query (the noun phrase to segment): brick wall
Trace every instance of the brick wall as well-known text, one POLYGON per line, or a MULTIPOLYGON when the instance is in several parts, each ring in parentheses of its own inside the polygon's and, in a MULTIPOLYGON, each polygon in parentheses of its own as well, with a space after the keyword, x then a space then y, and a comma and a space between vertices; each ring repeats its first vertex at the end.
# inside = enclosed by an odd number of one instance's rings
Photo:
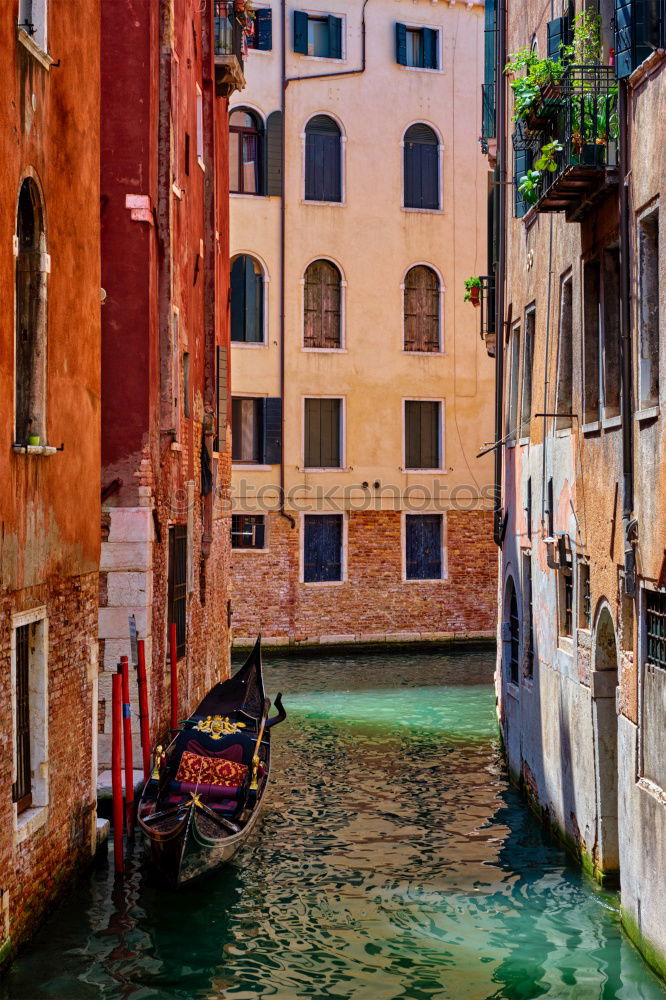
POLYGON ((465 512, 451 511, 446 515, 446 546, 447 580, 403 582, 401 514, 395 511, 350 512, 348 524, 347 581, 331 585, 305 585, 299 582, 299 520, 293 530, 288 520, 277 514, 268 515, 268 551, 232 550, 233 604, 233 640, 253 638, 260 630, 265 637, 293 642, 333 640, 338 637, 368 640, 375 638, 435 638, 444 633, 492 633, 495 627, 497 552, 492 535, 492 514, 484 511, 465 512))

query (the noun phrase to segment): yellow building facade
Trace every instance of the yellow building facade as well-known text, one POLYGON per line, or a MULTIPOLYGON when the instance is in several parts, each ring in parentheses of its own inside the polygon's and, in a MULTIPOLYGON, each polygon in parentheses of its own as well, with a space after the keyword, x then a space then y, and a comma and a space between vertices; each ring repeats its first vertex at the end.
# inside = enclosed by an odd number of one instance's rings
POLYGON ((479 274, 486 258, 487 181, 477 144, 483 50, 483 5, 474 3, 374 0, 318 8, 257 6, 244 92, 235 94, 230 111, 232 392, 234 637, 239 644, 262 631, 267 640, 283 643, 374 641, 490 635, 494 627, 496 557, 491 522, 492 456, 476 459, 480 446, 492 439, 493 367, 479 334, 479 312, 463 300, 465 278, 479 274))

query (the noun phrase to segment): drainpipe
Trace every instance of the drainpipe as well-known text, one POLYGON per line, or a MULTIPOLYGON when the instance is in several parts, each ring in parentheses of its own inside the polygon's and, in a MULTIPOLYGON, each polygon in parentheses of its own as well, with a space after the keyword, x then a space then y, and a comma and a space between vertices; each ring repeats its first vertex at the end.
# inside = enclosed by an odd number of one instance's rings
POLYGON ((286 317, 286 276, 285 272, 286 250, 286 207, 285 202, 286 174, 286 94, 289 83, 315 79, 353 76, 363 74, 366 68, 366 27, 365 12, 368 0, 364 0, 362 11, 362 54, 361 67, 351 70, 287 77, 286 72, 287 9, 286 0, 282 0, 281 7, 281 175, 280 234, 280 397, 282 401, 282 428, 281 441, 279 514, 290 522, 292 528, 295 528, 295 519, 285 511, 285 471, 284 452, 285 430, 285 339, 286 317))
POLYGON ((635 539, 636 521, 632 518, 634 501, 633 462, 632 351, 631 327, 630 244, 629 221, 629 187, 628 84, 626 80, 619 80, 620 165, 619 209, 620 213, 620 292, 621 348, 622 370, 621 388, 623 471, 623 518, 624 538, 625 592, 629 597, 635 595, 635 539))
POLYGON ((504 319, 506 264, 506 202, 507 168, 506 81, 503 69, 506 62, 506 0, 499 0, 497 11, 497 44, 495 73, 497 100, 497 133, 498 173, 496 190, 499 203, 498 216, 498 257, 496 275, 495 327, 496 333, 495 400, 495 438, 496 444, 494 458, 494 540, 497 546, 502 546, 502 468, 504 451, 501 444, 503 423, 504 344, 505 340, 504 319))

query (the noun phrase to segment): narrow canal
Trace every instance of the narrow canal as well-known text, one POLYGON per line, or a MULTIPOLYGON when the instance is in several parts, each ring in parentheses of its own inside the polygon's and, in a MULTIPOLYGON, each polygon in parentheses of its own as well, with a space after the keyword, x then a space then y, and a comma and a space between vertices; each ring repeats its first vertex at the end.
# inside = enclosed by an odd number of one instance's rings
POLYGON ((274 788, 260 828, 242 855, 226 871, 177 894, 158 890, 146 880, 137 853, 128 878, 115 888, 111 871, 104 864, 63 904, 12 968, 0 991, 3 998, 229 998, 234 1000, 324 998, 364 1000, 566 1000, 665 1000, 666 992, 620 932, 617 895, 602 891, 571 864, 563 850, 546 836, 507 781, 495 727, 491 653, 469 653, 463 656, 421 655, 271 662, 265 667, 269 693, 283 690, 290 719, 275 732, 274 788))

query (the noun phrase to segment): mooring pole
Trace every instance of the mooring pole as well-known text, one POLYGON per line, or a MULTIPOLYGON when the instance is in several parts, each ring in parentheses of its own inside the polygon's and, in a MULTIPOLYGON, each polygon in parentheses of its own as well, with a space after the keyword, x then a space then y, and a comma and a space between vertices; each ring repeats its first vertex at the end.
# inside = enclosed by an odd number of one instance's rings
POLYGON ((121 656, 121 662, 123 703, 122 707, 125 777, 125 809, 127 834, 131 840, 134 836, 134 788, 133 753, 131 723, 131 712, 129 686, 129 662, 127 656, 121 656))
POLYGON ((112 677, 112 801, 114 852, 114 864, 116 873, 124 874, 123 830, 122 758, 122 677, 120 673, 115 673, 112 677))

